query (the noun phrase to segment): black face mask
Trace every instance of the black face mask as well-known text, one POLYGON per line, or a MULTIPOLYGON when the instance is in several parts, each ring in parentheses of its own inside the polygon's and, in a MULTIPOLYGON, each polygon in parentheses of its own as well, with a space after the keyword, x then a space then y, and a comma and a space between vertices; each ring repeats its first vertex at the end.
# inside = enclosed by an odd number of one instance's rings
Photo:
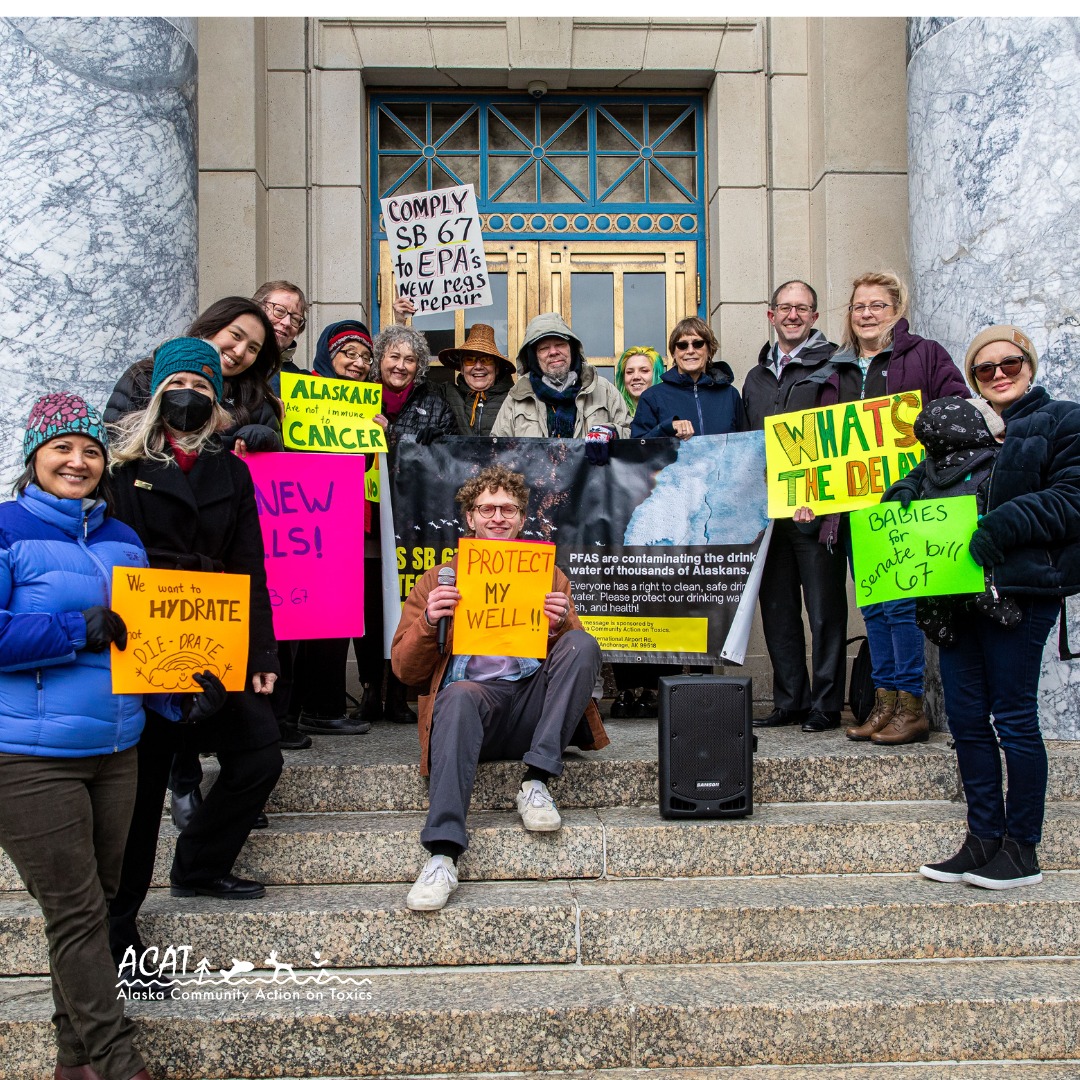
POLYGON ((190 389, 167 390, 162 394, 161 415, 165 423, 173 430, 186 433, 199 430, 209 421, 213 413, 214 405, 213 399, 196 390, 190 389))

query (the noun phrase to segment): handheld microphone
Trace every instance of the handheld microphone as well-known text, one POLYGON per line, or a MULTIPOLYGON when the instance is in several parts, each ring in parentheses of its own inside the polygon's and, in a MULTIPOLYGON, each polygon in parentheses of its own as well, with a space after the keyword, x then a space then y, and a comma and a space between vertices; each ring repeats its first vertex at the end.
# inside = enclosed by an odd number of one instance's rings
MULTIPOLYGON (((439 654, 445 654, 446 650, 449 621, 449 616, 443 616, 438 619, 437 630, 437 646, 439 654)), ((456 581, 456 573, 453 567, 444 564, 438 572, 438 585, 454 585, 456 581)))

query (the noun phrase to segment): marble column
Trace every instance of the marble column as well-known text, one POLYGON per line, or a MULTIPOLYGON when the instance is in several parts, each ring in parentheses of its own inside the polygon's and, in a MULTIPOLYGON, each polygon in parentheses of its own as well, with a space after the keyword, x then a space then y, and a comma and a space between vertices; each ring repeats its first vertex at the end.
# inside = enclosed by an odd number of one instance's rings
POLYGON ((197 310, 196 20, 192 19, 137 18, 11 18, 0 20, 0 168, 3 178, 0 226, 0 483, 6 488, 21 465, 21 429, 32 401, 43 391, 72 388, 102 407, 119 373, 165 337, 181 331, 197 310))
MULTIPOLYGON (((993 323, 1012 322, 1029 332, 1041 356, 1038 380, 1054 395, 1080 401, 1080 262, 1077 258, 1080 213, 1080 18, 911 18, 908 39, 909 200, 915 330, 942 343, 961 364, 967 345, 980 328, 993 323)), ((1043 732, 1050 738, 1080 739, 1080 662, 1058 663, 1055 632, 1044 658, 1040 707, 1043 732)), ((1080 603, 1070 602, 1070 636, 1075 651, 1080 641, 1080 603)))

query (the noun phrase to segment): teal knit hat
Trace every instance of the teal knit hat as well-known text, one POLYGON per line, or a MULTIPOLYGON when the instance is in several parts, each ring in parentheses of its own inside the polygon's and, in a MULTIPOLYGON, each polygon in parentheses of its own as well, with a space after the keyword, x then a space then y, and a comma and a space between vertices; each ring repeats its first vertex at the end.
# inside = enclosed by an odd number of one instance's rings
POLYGON ((207 379, 214 388, 216 399, 220 402, 223 396, 223 381, 219 350, 209 342, 200 338, 181 337, 164 341, 154 352, 154 364, 150 391, 152 396, 162 383, 168 380, 172 375, 182 372, 191 372, 207 379))
POLYGON ((41 445, 61 435, 68 434, 81 434, 93 439, 107 452, 107 439, 105 426, 99 413, 80 396, 70 392, 60 391, 42 396, 35 402, 28 417, 24 439, 24 461, 28 462, 41 445))

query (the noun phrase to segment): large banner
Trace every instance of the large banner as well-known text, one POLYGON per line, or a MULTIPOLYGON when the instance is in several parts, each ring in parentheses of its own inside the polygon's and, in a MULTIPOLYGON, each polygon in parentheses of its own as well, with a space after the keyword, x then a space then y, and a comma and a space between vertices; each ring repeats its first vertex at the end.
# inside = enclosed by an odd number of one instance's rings
POLYGON ((844 512, 879 503, 882 492, 917 466, 924 453, 911 428, 922 406, 919 390, 884 397, 771 416, 765 421, 765 442, 768 467, 768 512, 772 518, 791 518, 799 507, 809 507, 819 515, 844 512))
POLYGON ((459 486, 486 466, 499 462, 524 475, 532 493, 521 538, 555 542, 557 564, 570 578, 575 605, 584 625, 598 638, 608 660, 689 663, 743 662, 749 619, 739 619, 740 640, 728 639, 744 596, 751 614, 757 591, 746 592, 768 525, 765 502, 763 437, 760 431, 689 439, 621 440, 612 443, 608 466, 589 464, 583 440, 449 438, 423 448, 405 440, 399 444, 391 483, 399 603, 403 601, 426 568, 451 560, 467 527, 453 499, 459 486))
POLYGON ((275 636, 281 641, 362 636, 364 632, 363 609, 364 572, 364 457, 353 455, 284 453, 251 454, 245 459, 253 478, 266 559, 267 584, 272 605, 275 636))

